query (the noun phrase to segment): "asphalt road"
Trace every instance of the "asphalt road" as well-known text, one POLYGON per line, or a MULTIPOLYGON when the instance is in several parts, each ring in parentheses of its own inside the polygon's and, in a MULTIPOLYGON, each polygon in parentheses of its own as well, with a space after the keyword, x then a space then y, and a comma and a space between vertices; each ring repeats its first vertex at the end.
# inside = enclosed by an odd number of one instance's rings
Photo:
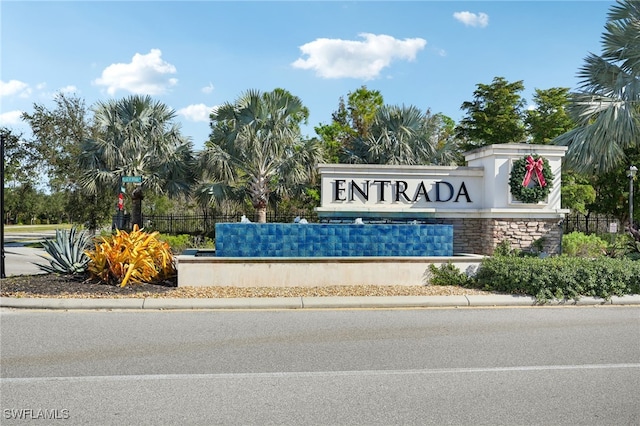
POLYGON ((44 417, 57 418, 56 423, 98 425, 214 425, 317 425, 431 425, 640 425, 640 309, 636 307, 590 307, 474 309, 242 311, 68 311, 0 310, 0 424, 48 424, 44 417))
POLYGON ((47 260, 42 258, 41 256, 47 256, 46 252, 43 249, 30 247, 26 247, 20 244, 9 244, 5 246, 5 273, 7 277, 18 275, 30 275, 44 273, 35 263, 48 264, 47 260))
POLYGON ((24 232, 20 231, 5 231, 5 243, 4 247, 5 261, 5 274, 7 277, 17 275, 29 275, 43 273, 35 263, 40 263, 47 264, 47 261, 40 256, 47 256, 46 252, 41 248, 25 247, 25 243, 37 242, 47 238, 51 238, 55 236, 55 231, 24 232))

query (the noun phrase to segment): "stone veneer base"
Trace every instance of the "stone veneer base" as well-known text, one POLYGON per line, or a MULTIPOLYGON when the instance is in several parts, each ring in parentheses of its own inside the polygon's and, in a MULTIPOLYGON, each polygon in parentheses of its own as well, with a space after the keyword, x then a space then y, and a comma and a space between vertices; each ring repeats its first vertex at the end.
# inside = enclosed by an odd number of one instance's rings
POLYGON ((449 218, 445 219, 435 219, 436 223, 453 225, 453 248, 455 253, 472 253, 484 255, 492 255, 496 247, 505 240, 510 242, 511 248, 526 251, 531 251, 538 240, 543 251, 549 254, 560 254, 561 250, 562 230, 560 219, 536 218, 527 219, 519 218, 515 219, 505 218, 449 218))

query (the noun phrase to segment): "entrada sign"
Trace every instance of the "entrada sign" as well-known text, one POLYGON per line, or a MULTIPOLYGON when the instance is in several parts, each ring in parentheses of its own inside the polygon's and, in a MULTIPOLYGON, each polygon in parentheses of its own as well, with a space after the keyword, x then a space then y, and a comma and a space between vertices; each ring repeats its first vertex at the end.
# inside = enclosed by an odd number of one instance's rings
POLYGON ((567 147, 523 144, 503 144, 484 147, 464 154, 467 166, 404 165, 328 164, 319 164, 318 168, 321 178, 321 205, 315 209, 321 218, 367 217, 372 218, 480 218, 484 219, 521 218, 531 219, 536 218, 553 219, 562 218, 566 211, 560 208, 561 161, 567 147), (514 163, 526 155, 546 158, 553 181, 550 185, 551 191, 545 199, 532 202, 525 202, 513 196, 509 183, 514 163))
POLYGON ((481 208, 483 200, 483 183, 484 169, 477 167, 414 166, 390 166, 370 165, 324 164, 318 166, 321 176, 321 206, 316 209, 320 217, 343 217, 347 216, 364 217, 417 217, 422 214, 431 215, 441 209, 467 211, 481 208))
POLYGON ((388 202, 398 202, 417 203, 421 201, 429 203, 434 202, 447 202, 452 201, 456 203, 461 202, 472 203, 469 191, 464 181, 454 184, 448 181, 427 181, 423 180, 410 182, 406 180, 392 180, 380 179, 357 181, 353 179, 333 179, 333 194, 332 201, 337 202, 344 201, 353 202, 357 199, 364 202, 373 200, 379 203, 388 202))

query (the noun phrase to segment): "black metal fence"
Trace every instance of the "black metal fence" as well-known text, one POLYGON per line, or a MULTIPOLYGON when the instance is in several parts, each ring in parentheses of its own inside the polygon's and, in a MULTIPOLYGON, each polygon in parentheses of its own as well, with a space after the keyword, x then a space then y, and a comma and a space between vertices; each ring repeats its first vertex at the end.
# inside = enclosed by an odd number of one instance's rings
MULTIPOLYGON (((167 215, 143 215, 142 222, 145 231, 157 231, 164 234, 177 235, 183 234, 196 235, 200 235, 215 238, 215 223, 228 223, 241 222, 243 214, 239 214, 225 215, 186 214, 184 215, 173 214, 167 215)), ((297 215, 289 214, 283 215, 281 214, 277 215, 271 212, 267 212, 267 222, 274 223, 291 223, 298 219, 303 218, 310 222, 318 222, 318 218, 316 214, 303 214, 297 215)), ((124 215, 120 224, 117 216, 113 216, 113 228, 118 224, 119 229, 132 230, 131 218, 129 214, 124 215)), ((253 215, 247 215, 250 221, 255 221, 253 215)))
POLYGON ((578 214, 573 214, 567 215, 563 223, 563 227, 564 233, 577 232, 581 232, 587 234, 603 234, 613 232, 624 232, 624 228, 618 219, 612 216, 595 214, 585 215, 577 213, 578 214))
MULTIPOLYGON (((215 223, 240 222, 243 215, 239 213, 230 215, 220 215, 190 214, 180 215, 176 214, 164 215, 143 215, 143 226, 146 231, 157 231, 164 234, 178 235, 180 234, 201 235, 215 238, 215 223)), ((615 229, 619 232, 624 232, 624 228, 618 219, 611 216, 591 214, 592 215, 573 214, 567 215, 563 223, 564 234, 576 231, 591 234, 595 233, 600 234, 608 233, 615 229)), ((274 223, 292 223, 298 218, 303 218, 312 223, 320 221, 315 213, 306 213, 297 215, 291 214, 276 214, 272 212, 267 212, 267 222, 274 223)), ((131 229, 130 214, 123 217, 122 229, 131 229)), ((254 216, 248 215, 249 220, 255 221, 254 216)), ((114 215, 114 225, 118 220, 114 215)))

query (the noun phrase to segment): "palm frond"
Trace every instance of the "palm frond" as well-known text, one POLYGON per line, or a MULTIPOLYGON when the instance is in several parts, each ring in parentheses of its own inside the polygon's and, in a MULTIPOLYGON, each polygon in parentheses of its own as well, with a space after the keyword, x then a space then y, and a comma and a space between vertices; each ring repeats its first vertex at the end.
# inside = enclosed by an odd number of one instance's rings
POLYGON ((567 112, 577 124, 577 128, 557 137, 553 142, 557 144, 568 146, 566 163, 577 171, 587 173, 600 173, 610 171, 625 161, 624 149, 637 147, 640 142, 640 7, 637 1, 624 0, 611 7, 602 40, 603 52, 600 56, 590 54, 585 59, 585 63, 578 73, 580 80, 579 92, 571 94, 567 112))

